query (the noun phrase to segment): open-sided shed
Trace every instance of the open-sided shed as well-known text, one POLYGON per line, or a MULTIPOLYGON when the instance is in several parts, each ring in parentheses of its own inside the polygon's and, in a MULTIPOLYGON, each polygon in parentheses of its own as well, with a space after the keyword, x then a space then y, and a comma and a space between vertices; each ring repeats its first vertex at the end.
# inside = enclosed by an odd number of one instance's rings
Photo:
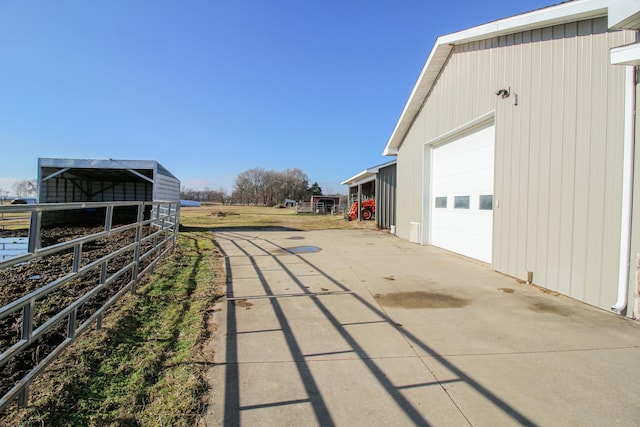
POLYGON ((109 201, 179 201, 180 187, 180 181, 157 161, 149 160, 111 160, 40 158, 38 162, 38 203, 102 202, 109 201))
POLYGON ((389 229, 395 225, 396 171, 396 160, 369 168, 350 178, 341 183, 348 186, 349 202, 361 202, 365 200, 375 199, 376 207, 376 224, 378 228, 389 229))

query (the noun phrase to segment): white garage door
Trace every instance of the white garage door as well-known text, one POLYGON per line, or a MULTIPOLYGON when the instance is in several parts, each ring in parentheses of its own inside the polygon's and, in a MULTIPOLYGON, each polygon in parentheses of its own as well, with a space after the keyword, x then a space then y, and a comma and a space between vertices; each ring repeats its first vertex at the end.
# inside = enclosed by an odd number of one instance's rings
POLYGON ((445 144, 435 147, 432 154, 432 201, 431 244, 491 264, 492 256, 493 189, 494 163, 494 125, 492 124, 461 136, 445 144))

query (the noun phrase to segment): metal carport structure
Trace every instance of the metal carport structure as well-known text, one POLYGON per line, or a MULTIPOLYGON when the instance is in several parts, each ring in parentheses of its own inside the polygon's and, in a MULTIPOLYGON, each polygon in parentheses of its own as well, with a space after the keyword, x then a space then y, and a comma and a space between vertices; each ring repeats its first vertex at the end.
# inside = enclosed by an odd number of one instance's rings
MULTIPOLYGON (((358 202, 360 205, 363 200, 375 199, 376 203, 376 211, 375 215, 377 228, 390 229, 395 226, 396 184, 396 159, 367 169, 341 183, 348 186, 349 203, 358 202)), ((360 219, 360 212, 358 212, 358 219, 360 219)))

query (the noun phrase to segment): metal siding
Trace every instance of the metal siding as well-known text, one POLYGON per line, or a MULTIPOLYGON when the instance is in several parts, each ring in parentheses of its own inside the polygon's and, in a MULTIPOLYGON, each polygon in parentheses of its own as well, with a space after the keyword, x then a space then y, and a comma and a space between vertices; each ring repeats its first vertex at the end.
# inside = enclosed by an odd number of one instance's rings
POLYGON ((550 133, 548 157, 549 166, 547 207, 548 211, 547 246, 545 263, 547 273, 545 283, 547 288, 558 291, 559 287, 559 277, 560 239, 562 211, 562 186, 557 184, 562 182, 563 157, 562 153, 564 144, 563 135, 564 122, 563 117, 563 108, 566 107, 564 95, 564 62, 563 58, 564 24, 551 28, 551 39, 548 45, 551 59, 549 67, 552 78, 549 85, 551 90, 550 120, 550 133))
POLYGON ((578 54, 577 23, 565 24, 564 52, 563 59, 565 70, 563 84, 563 99, 566 104, 562 112, 563 128, 562 165, 560 186, 562 190, 560 205, 561 215, 560 219, 559 242, 558 271, 558 283, 557 290, 566 295, 571 294, 573 241, 573 225, 575 213, 575 198, 576 144, 576 135, 578 100, 578 79, 576 78, 578 69, 578 54))
MULTIPOLYGON (((529 79, 528 92, 526 86, 522 86, 519 107, 523 113, 528 113, 529 133, 527 141, 528 149, 528 174, 526 178, 527 184, 527 215, 525 219, 527 232, 527 240, 523 244, 527 253, 525 271, 538 271, 537 259, 534 255, 538 244, 538 223, 539 215, 536 208, 541 190, 537 178, 539 174, 540 162, 540 148, 538 142, 541 135, 541 127, 533 124, 540 122, 541 114, 542 97, 538 95, 543 87, 542 72, 541 50, 542 29, 531 30, 530 54, 531 58, 531 65, 530 72, 524 71, 529 79), (526 103, 529 110, 522 109, 526 103)), ((502 266, 494 264, 495 269, 500 269, 502 266)), ((493 239, 501 240, 496 234, 493 239)))
POLYGON ((402 173, 397 175, 397 193, 398 201, 402 200, 402 209, 396 209, 397 220, 396 229, 397 235, 405 239, 409 238, 409 231, 410 222, 421 222, 422 202, 419 195, 423 194, 422 177, 422 147, 425 137, 424 127, 426 114, 424 109, 418 116, 409 131, 406 138, 407 147, 398 154, 397 159, 398 164, 397 171, 402 173))
POLYGON ((519 225, 518 220, 521 214, 520 209, 523 204, 521 200, 520 185, 522 167, 519 161, 522 144, 514 144, 509 142, 519 140, 519 131, 521 124, 521 110, 512 104, 520 87, 520 60, 522 41, 522 33, 517 36, 506 36, 506 46, 504 50, 505 62, 504 86, 511 88, 510 98, 498 101, 499 107, 505 111, 503 147, 505 151, 503 156, 504 162, 502 175, 505 179, 502 186, 505 190, 505 195, 512 202, 504 206, 509 208, 508 214, 503 212, 504 225, 508 228, 509 244, 510 249, 506 258, 510 269, 517 269, 518 255, 521 249, 518 243, 522 238, 520 233, 522 229, 519 225))
MULTIPOLYGON (((578 99, 576 117, 577 122, 576 129, 576 143, 574 205, 575 212, 587 213, 589 205, 589 179, 580 179, 589 175, 590 163, 590 147, 591 125, 590 110, 593 102, 591 90, 583 90, 591 84, 590 64, 591 60, 590 51, 591 40, 588 36, 590 31, 590 21, 585 21, 578 24, 578 44, 577 48, 578 62, 577 85, 579 89, 577 95, 578 99)), ((579 299, 584 299, 584 284, 586 280, 587 260, 587 238, 589 226, 589 215, 576 215, 573 219, 573 249, 571 269, 572 273, 570 290, 570 294, 579 299)))
MULTIPOLYGON (((554 97, 552 83, 554 77, 551 69, 552 59, 552 51, 551 46, 552 28, 546 28, 541 31, 540 51, 541 73, 541 85, 539 93, 531 95, 540 97, 542 101, 540 107, 539 122, 533 122, 532 126, 540 127, 540 140, 530 142, 539 146, 539 154, 538 174, 534 177, 538 182, 539 189, 537 202, 535 206, 538 219, 537 229, 538 241, 535 249, 536 267, 534 274, 534 281, 548 286, 548 276, 547 261, 549 242, 549 215, 555 215, 556 209, 550 210, 549 202, 550 180, 550 156, 552 133, 551 123, 552 117, 551 112, 552 101, 554 97)), ((518 277, 523 277, 524 272, 505 269, 507 273, 518 277)))
POLYGON ((155 189, 154 200, 161 200, 172 201, 179 200, 180 186, 180 181, 172 177, 159 173, 157 173, 155 177, 155 189))
POLYGON ((605 308, 615 301, 615 267, 617 263, 620 195, 621 130, 623 73, 608 64, 608 48, 621 43, 620 33, 606 33, 606 22, 602 19, 580 23, 582 36, 580 51, 575 23, 532 32, 530 52, 532 65, 539 57, 538 66, 527 67, 525 62, 511 77, 511 81, 530 82, 520 89, 519 100, 520 117, 508 117, 497 108, 498 140, 496 158, 504 164, 497 166, 496 179, 506 180, 496 185, 496 192, 500 192, 501 212, 496 224, 500 238, 493 249, 503 253, 495 255, 494 268, 523 279, 527 271, 534 271, 534 282, 605 308), (526 132, 508 134, 504 127, 519 126, 530 125, 528 142, 526 132), (524 247, 527 251, 524 266, 520 250, 524 247), (522 240, 521 229, 528 230, 526 239, 522 240), (526 149, 529 155, 528 162, 523 150, 519 155, 515 151, 526 149), (578 67, 578 55, 582 56, 583 62, 578 67), (524 193, 529 195, 527 200, 519 197, 524 193), (528 76, 529 70, 536 70, 528 76))
POLYGON ((496 124, 494 240, 493 269, 524 279, 527 271, 533 271, 535 283, 607 309, 615 302, 619 245, 624 68, 609 65, 609 48, 634 41, 634 32, 607 32, 605 17, 476 42, 455 47, 406 137, 398 154, 397 229, 399 237, 408 238, 409 222, 423 222, 418 195, 426 196, 428 189, 422 186, 422 173, 428 174, 428 160, 422 165, 424 143, 495 109, 496 124), (518 106, 512 106, 512 98, 501 99, 493 94, 501 87, 510 87, 518 96, 518 106))
MULTIPOLYGON (((531 102, 521 102, 521 92, 528 93, 528 101, 532 99, 530 85, 532 69, 531 48, 531 31, 516 34, 515 46, 518 57, 514 63, 515 87, 519 88, 514 95, 518 97, 518 105, 511 109, 520 112, 514 118, 514 125, 512 129, 513 139, 523 141, 518 146, 518 156, 515 162, 518 174, 518 185, 514 189, 519 198, 518 207, 518 218, 522 218, 526 225, 529 218, 528 204, 528 190, 529 184, 528 180, 530 163, 529 153, 530 129, 530 120, 524 119, 531 114, 531 102)), ((515 271, 526 271, 527 255, 526 245, 521 243, 527 241, 528 235, 528 227, 516 224, 517 240, 515 263, 515 271)))
POLYGON ((395 225, 395 210, 396 172, 396 164, 380 169, 377 175, 376 185, 377 197, 376 217, 377 227, 385 229, 389 229, 391 225, 395 225))
MULTIPOLYGON (((496 234, 505 228, 505 221, 509 221, 504 209, 499 209, 502 196, 507 191, 503 187, 503 183, 508 181, 501 176, 505 171, 497 166, 504 164, 505 149, 501 146, 505 138, 505 128, 496 126, 494 170, 494 198, 496 202, 494 209, 494 235, 492 265, 508 264, 508 259, 499 259, 495 258, 509 253, 502 250, 502 245, 506 243, 503 238, 498 238, 496 234)), ((504 59, 501 53, 503 46, 503 38, 495 38, 492 43, 491 49, 488 53, 491 58, 492 75, 496 76, 491 87, 485 89, 494 92, 499 89, 506 88, 504 78, 504 59)), ((496 115, 495 120, 496 124, 504 122, 505 109, 498 109, 497 104, 500 97, 494 95, 495 100, 493 107, 496 111, 496 115)))
MULTIPOLYGON (((607 170, 606 171, 607 139, 607 112, 608 72, 609 68, 613 68, 623 72, 623 68, 609 65, 609 51, 605 37, 593 37, 591 52, 592 82, 591 86, 594 102, 591 112, 592 128, 590 171, 588 178, 590 182, 588 246, 587 253, 587 264, 584 300, 597 306, 601 301, 600 297, 603 287, 610 286, 615 290, 617 278, 603 278, 606 260, 606 251, 603 251, 605 242, 604 236, 605 230, 605 212, 609 207, 604 205, 606 190, 605 186, 607 170)), ((617 234, 619 239, 619 232, 620 204, 618 203, 615 210, 617 214, 617 234)), ((600 29, 605 32, 607 27, 605 20, 600 20, 600 29)), ((619 254, 619 241, 614 250, 616 260, 619 254)), ((619 87, 619 95, 624 94, 623 85, 619 87)), ((607 304, 610 308, 615 302, 615 298, 607 304)), ((596 31, 599 23, 593 22, 593 26, 596 31)), ((622 141, 622 134, 620 134, 620 144, 622 141)), ((624 129, 621 121, 620 129, 624 129)), ((623 97, 619 97, 623 103, 623 97)))

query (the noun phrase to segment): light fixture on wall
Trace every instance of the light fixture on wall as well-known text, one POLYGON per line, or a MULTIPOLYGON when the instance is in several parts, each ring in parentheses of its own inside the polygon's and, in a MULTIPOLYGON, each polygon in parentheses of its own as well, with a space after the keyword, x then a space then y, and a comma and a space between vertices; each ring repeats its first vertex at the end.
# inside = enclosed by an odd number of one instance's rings
POLYGON ((510 96, 510 88, 508 89, 499 89, 495 94, 495 95, 500 96, 504 99, 510 96))
POLYGON ((511 91, 510 87, 506 89, 500 89, 494 93, 496 96, 500 96, 503 99, 507 98, 513 95, 512 100, 512 104, 515 106, 519 105, 518 104, 518 95, 515 93, 512 94, 511 91))

